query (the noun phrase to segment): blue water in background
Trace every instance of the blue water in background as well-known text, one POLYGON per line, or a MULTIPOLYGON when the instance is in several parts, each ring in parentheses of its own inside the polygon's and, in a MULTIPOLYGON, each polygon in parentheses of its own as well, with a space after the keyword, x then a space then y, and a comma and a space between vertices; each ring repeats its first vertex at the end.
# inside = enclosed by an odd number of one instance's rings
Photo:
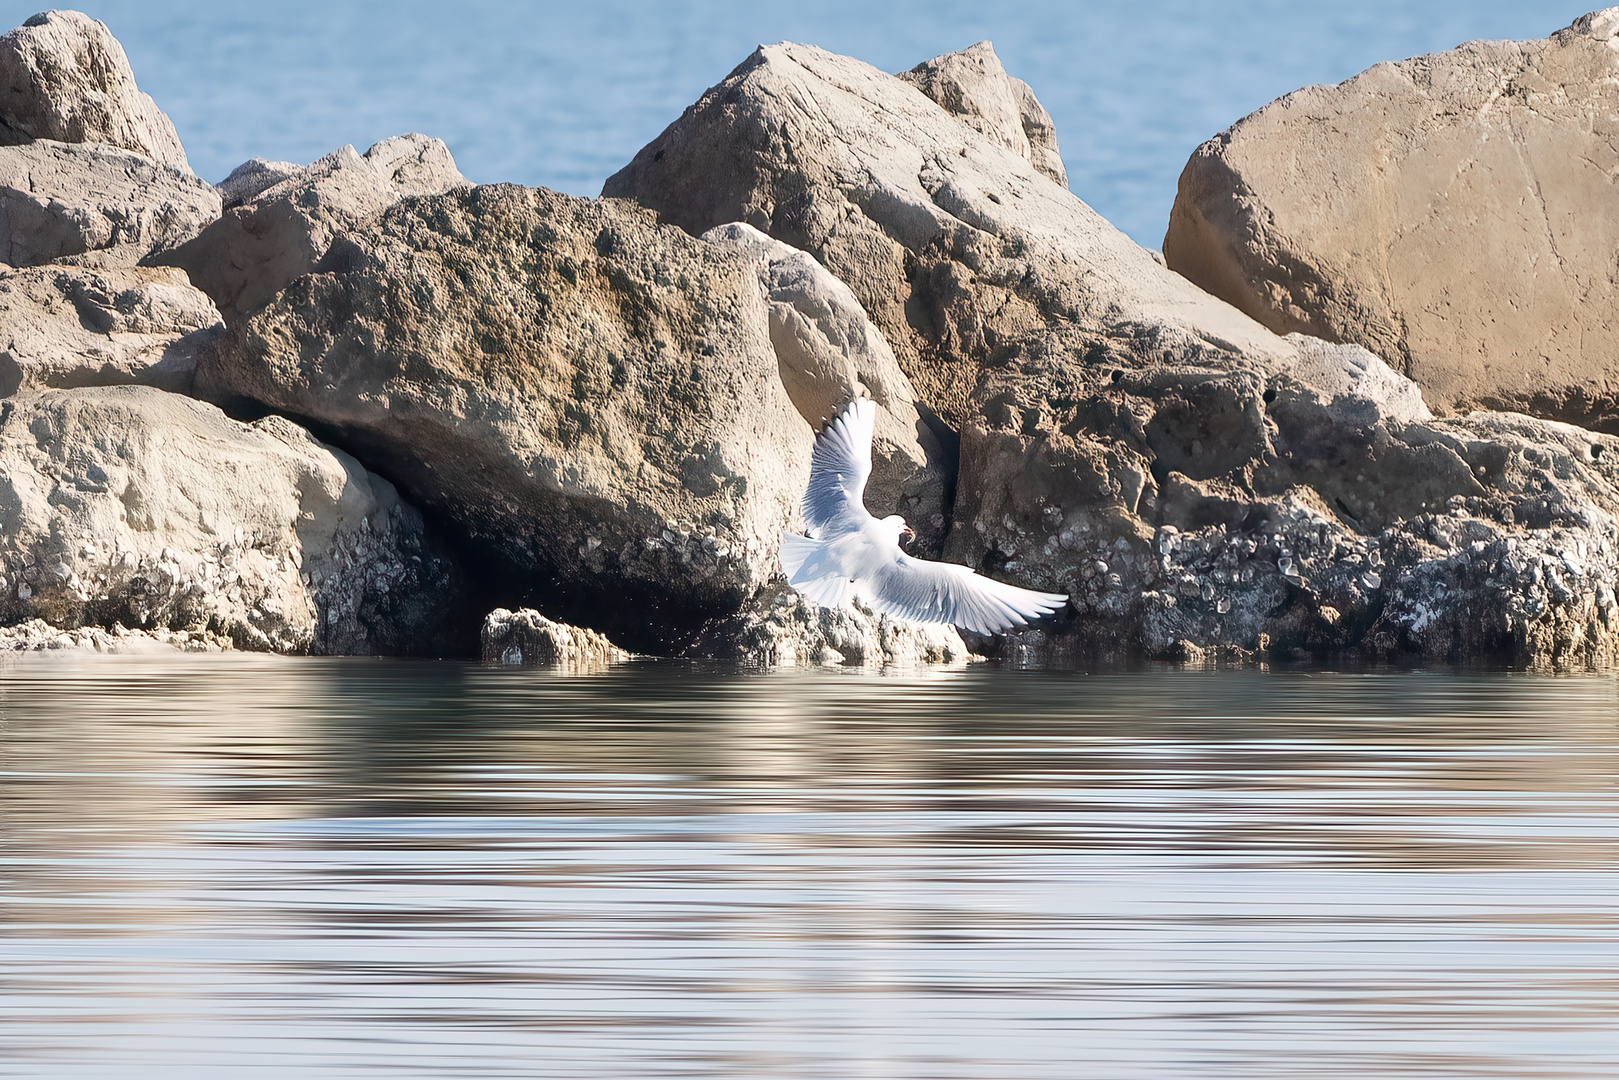
MULTIPOLYGON (((198 175, 216 182, 249 157, 307 162, 347 142, 361 148, 390 135, 417 130, 446 140, 465 176, 476 182, 514 181, 586 196, 761 42, 805 41, 896 71, 987 37, 1010 72, 1028 81, 1054 117, 1072 190, 1142 245, 1159 246, 1181 168, 1196 145, 1272 99, 1305 85, 1342 80, 1375 63, 1450 48, 1466 40, 1545 37, 1588 10, 1584 4, 1530 0, 1376 0, 1325 4, 1262 0, 1220 3, 1160 0, 1128 4, 1017 0, 992 4, 944 0, 777 2, 714 0, 664 4, 611 0, 591 4, 480 0, 451 4, 412 0, 213 0, 83 0, 82 9, 107 23, 125 47, 140 84, 174 120, 198 175)), ((0 27, 17 26, 39 7, 0 2, 0 27)))

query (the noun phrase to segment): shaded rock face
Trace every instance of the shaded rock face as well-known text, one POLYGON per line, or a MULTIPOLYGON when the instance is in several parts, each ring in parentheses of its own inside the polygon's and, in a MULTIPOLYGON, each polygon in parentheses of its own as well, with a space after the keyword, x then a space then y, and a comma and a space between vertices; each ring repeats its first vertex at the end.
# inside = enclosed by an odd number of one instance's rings
POLYGON ((954 436, 924 418, 917 408, 914 392, 885 339, 871 322, 851 291, 806 253, 775 240, 742 222, 710 229, 702 239, 740 248, 757 262, 768 302, 770 336, 783 386, 802 417, 817 431, 834 419, 855 396, 870 396, 878 407, 872 447, 873 466, 866 490, 866 503, 877 517, 900 513, 918 533, 914 553, 935 555, 941 546, 953 491, 955 469, 954 436))
POLYGON ((779 532, 794 520, 807 477, 813 434, 782 389, 756 264, 739 251, 692 238, 632 206, 503 185, 408 200, 348 235, 317 272, 299 279, 233 332, 231 346, 198 370, 199 391, 220 400, 254 403, 310 420, 365 460, 389 462, 390 476, 420 505, 455 523, 503 595, 525 598, 644 650, 669 650, 675 637, 717 613, 734 610, 774 573, 779 532))
POLYGON ((214 189, 188 172, 115 147, 41 140, 18 146, 0 146, 0 263, 19 268, 66 260, 103 267, 129 267, 191 239, 219 216, 221 201, 214 189))
POLYGON ((1613 254, 1619 243, 1619 191, 1611 182, 1619 154, 1619 8, 1583 17, 1543 42, 1473 42, 1446 53, 1381 64, 1339 85, 1306 88, 1268 105, 1197 149, 1182 174, 1163 249, 1169 266, 1273 328, 1364 345, 1419 383, 1436 409, 1447 413, 1477 407, 1518 410, 1619 432, 1619 410, 1609 376, 1619 297, 1613 254))
POLYGON ((977 131, 1028 160, 1039 171, 1066 189, 1068 179, 1059 153, 1054 123, 1027 83, 1006 74, 989 41, 982 41, 964 50, 932 59, 898 75, 977 131))
POLYGON ((191 392, 198 356, 217 347, 224 328, 212 303, 176 269, 95 270, 47 265, 0 276, 0 398, 26 390, 140 383, 179 393, 191 392))
POLYGON ((737 220, 808 252, 849 287, 883 333, 921 400, 955 429, 969 419, 971 396, 982 374, 1023 358, 1070 357, 1090 364, 1138 366, 1173 361, 1255 364, 1290 362, 1294 350, 1263 327, 1174 274, 1020 155, 892 75, 812 47, 784 44, 761 48, 607 181, 603 195, 632 198, 694 234, 737 220))
POLYGON ((764 589, 738 613, 712 623, 687 651, 687 655, 729 659, 766 666, 845 665, 866 667, 909 666, 922 664, 961 665, 974 658, 955 627, 916 624, 880 615, 862 604, 833 608, 814 605, 783 584, 764 589))
POLYGON ((482 659, 486 663, 532 666, 555 666, 566 669, 596 669, 630 658, 630 654, 614 645, 608 638, 594 631, 553 621, 533 609, 509 610, 498 607, 486 617, 481 630, 482 659))
POLYGON ((190 242, 156 261, 185 268, 194 283, 212 298, 228 323, 234 323, 266 305, 293 279, 314 269, 338 236, 406 197, 439 193, 467 186, 441 140, 415 134, 392 137, 371 147, 363 156, 347 145, 306 167, 253 159, 233 172, 221 186, 230 208, 190 242))
POLYGON ((453 628, 458 594, 454 567, 426 540, 420 515, 399 501, 393 487, 280 417, 241 425, 209 405, 143 386, 23 394, 0 405, 0 625, 40 618, 60 630, 116 626, 229 640, 235 647, 283 652, 437 654, 446 651, 443 637, 453 628))
POLYGON ((0 39, 0 145, 14 145, 35 140, 102 144, 134 152, 154 162, 190 174, 188 163, 174 126, 148 95, 139 91, 123 49, 104 24, 75 11, 51 11, 34 16, 0 39))

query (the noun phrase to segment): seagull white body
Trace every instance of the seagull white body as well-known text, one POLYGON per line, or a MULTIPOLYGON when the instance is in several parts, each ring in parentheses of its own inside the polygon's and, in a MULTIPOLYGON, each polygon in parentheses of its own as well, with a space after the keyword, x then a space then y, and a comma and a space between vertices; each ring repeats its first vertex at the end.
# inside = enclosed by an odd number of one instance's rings
POLYGON ((1031 591, 980 576, 967 566, 912 558, 899 548, 900 534, 911 531, 898 514, 876 520, 864 507, 863 492, 870 473, 875 404, 870 398, 856 398, 819 436, 813 451, 810 478, 803 502, 803 515, 810 535, 783 533, 780 559, 790 585, 819 606, 843 606, 858 592, 877 612, 919 623, 952 624, 981 633, 1001 633, 1057 611, 1067 603, 1066 595, 1031 591))

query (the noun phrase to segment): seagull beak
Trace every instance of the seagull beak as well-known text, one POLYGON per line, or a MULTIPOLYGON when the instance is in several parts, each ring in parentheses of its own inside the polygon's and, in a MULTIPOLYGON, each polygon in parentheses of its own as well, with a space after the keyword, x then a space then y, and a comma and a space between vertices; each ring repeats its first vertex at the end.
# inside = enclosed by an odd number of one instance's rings
POLYGON ((904 525, 900 535, 901 541, 907 541, 914 540, 916 534, 910 526, 904 525))

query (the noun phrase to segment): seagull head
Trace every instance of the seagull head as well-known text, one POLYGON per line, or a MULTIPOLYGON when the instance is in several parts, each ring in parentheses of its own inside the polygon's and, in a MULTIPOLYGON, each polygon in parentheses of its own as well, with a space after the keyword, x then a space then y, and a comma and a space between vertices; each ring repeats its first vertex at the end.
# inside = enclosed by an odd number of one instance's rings
POLYGON ((915 533, 900 515, 890 515, 882 520, 882 524, 893 533, 896 545, 901 545, 906 541, 914 539, 915 533))

